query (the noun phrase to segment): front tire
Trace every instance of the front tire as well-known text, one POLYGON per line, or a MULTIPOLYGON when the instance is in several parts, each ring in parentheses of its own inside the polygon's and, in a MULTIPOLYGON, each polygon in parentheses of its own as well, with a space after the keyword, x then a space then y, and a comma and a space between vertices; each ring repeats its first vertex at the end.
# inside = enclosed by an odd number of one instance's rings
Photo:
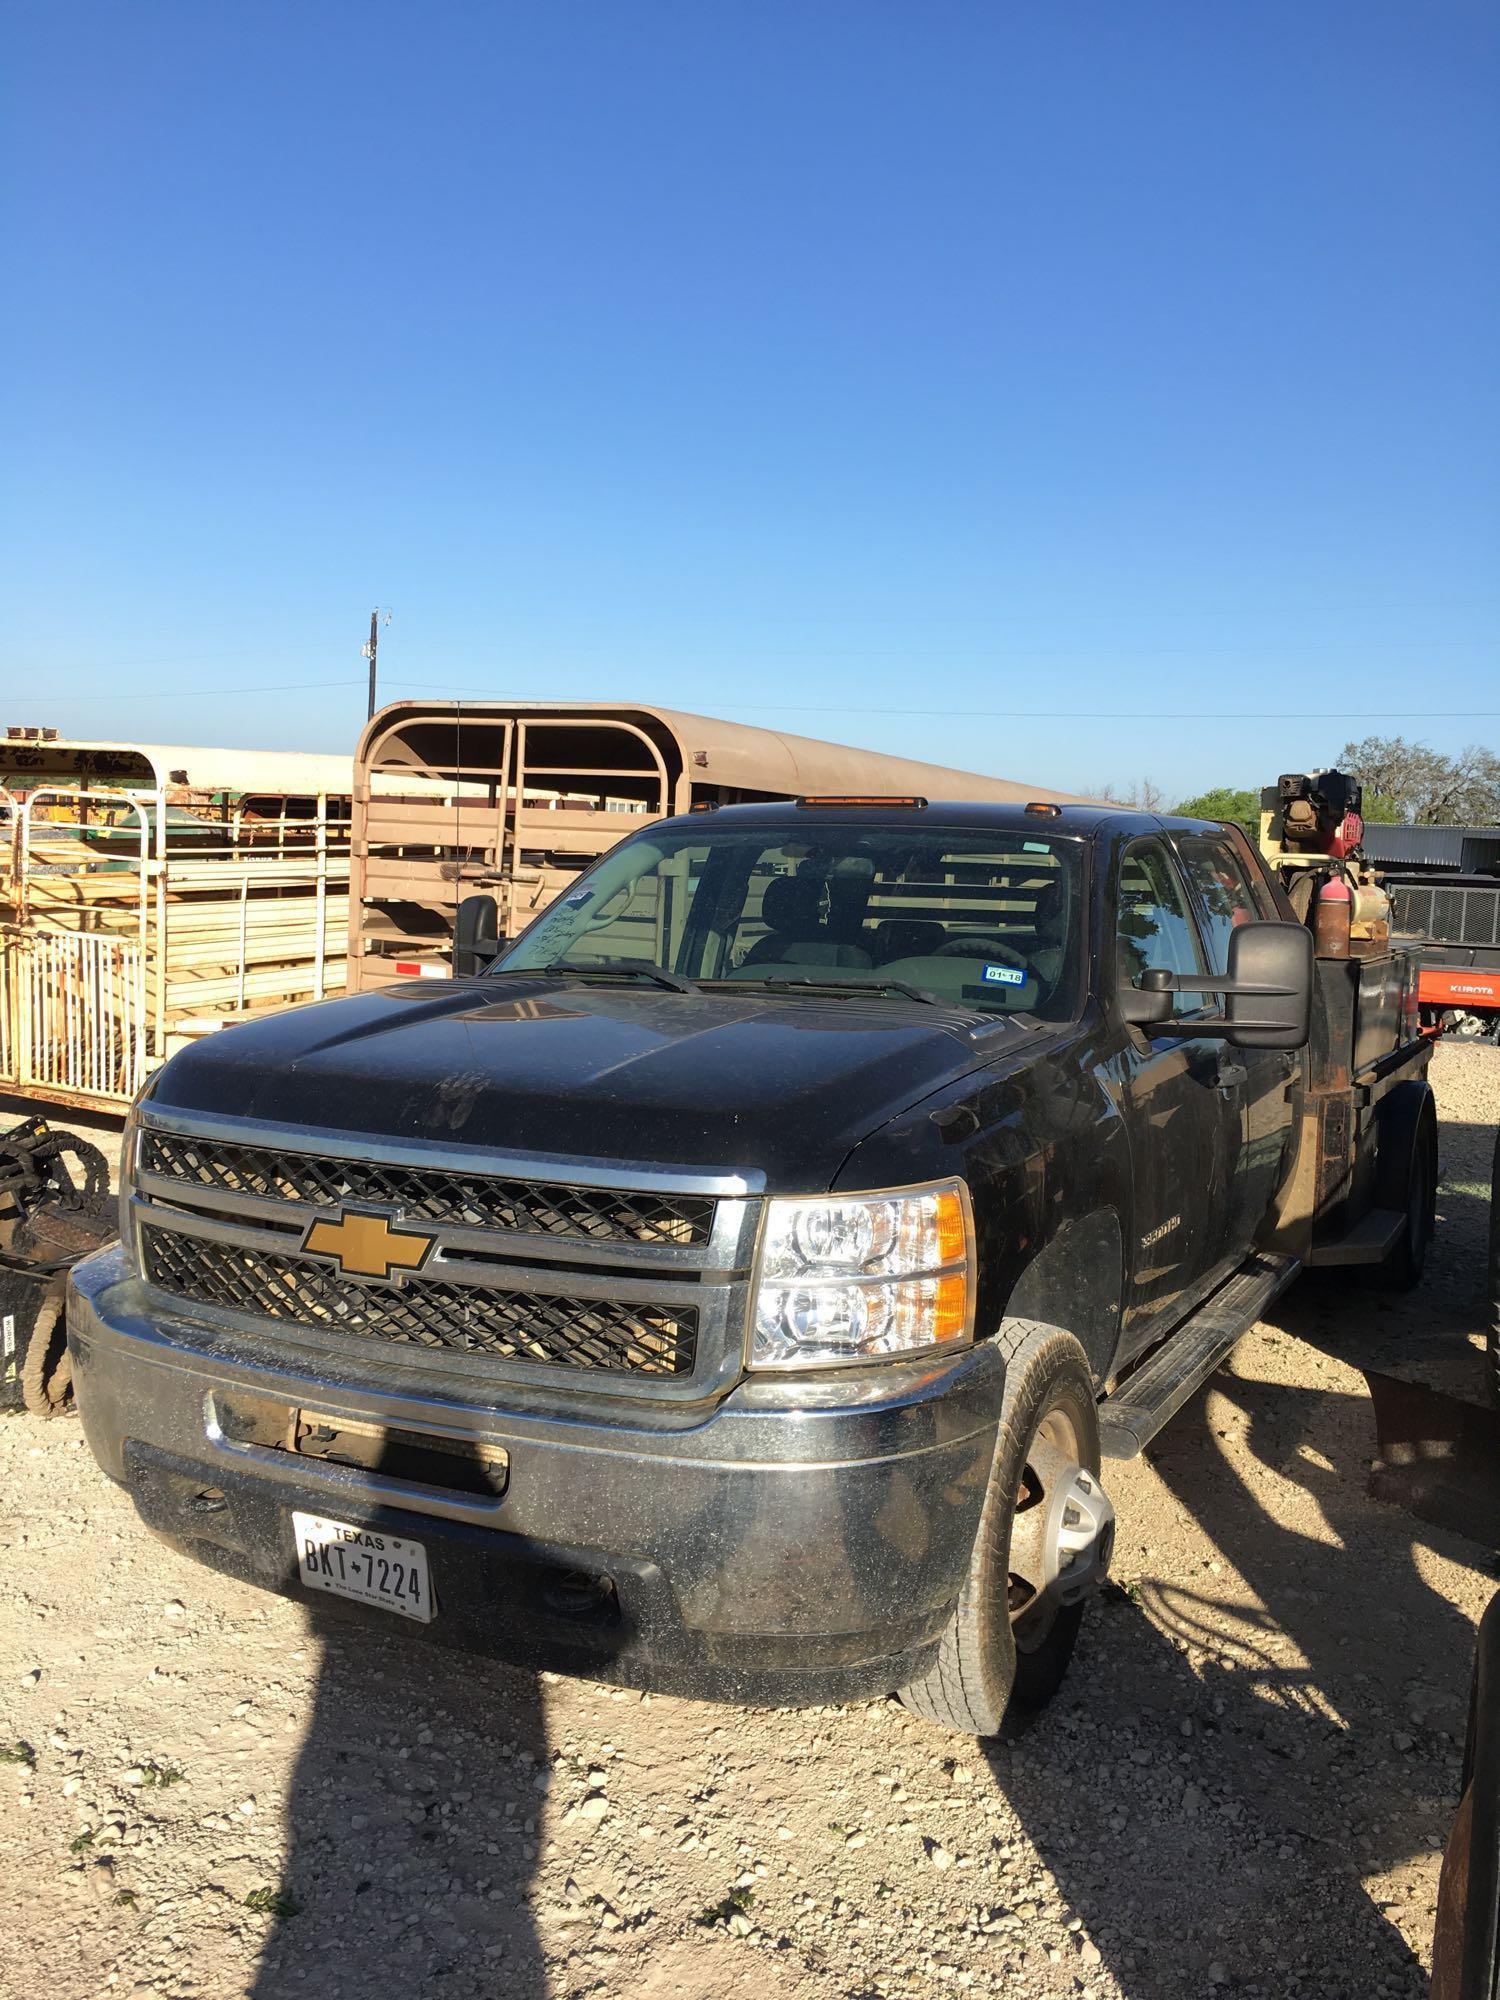
POLYGON ((1002 1409, 986 1495, 967 1578, 931 1669, 901 1691, 904 1705, 929 1720, 982 1739, 997 1734, 1009 1702, 1038 1707, 1057 1690, 1071 1660, 1087 1598, 1108 1573, 1115 1519, 1099 1478, 1100 1454, 1097 1409, 1086 1355, 1075 1337, 1045 1323, 1017 1319, 1004 1322, 996 1342, 1007 1364, 1002 1409))

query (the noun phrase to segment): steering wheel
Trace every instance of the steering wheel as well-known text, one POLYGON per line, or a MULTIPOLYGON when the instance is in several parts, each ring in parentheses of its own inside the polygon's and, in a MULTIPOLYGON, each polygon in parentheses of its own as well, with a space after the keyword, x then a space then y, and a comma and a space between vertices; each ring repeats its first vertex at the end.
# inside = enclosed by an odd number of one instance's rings
POLYGON ((1029 970, 1029 963, 1024 954, 1007 941, 993 934, 969 933, 949 939, 930 955, 937 957, 970 957, 993 956, 1012 966, 1029 970))

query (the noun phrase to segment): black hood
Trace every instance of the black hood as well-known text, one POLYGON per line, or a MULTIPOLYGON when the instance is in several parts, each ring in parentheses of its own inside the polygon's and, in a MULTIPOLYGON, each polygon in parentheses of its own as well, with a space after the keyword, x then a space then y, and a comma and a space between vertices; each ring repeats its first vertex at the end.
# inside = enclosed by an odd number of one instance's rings
POLYGON ((826 1188, 851 1149, 870 1132, 940 1087, 1015 1050, 1030 1024, 997 1020, 974 1035, 970 1018, 894 998, 702 993, 513 977, 446 982, 436 990, 411 983, 281 1013, 204 1038, 177 1055, 158 1073, 152 1105, 384 1137, 726 1172, 763 1172, 769 1189, 826 1188))

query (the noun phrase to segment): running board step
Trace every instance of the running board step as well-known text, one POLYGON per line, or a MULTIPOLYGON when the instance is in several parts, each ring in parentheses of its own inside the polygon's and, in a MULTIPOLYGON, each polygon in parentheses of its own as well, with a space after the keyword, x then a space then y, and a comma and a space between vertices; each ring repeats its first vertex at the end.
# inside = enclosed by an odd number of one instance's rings
POLYGON ((1377 1264, 1384 1260, 1395 1246, 1408 1220, 1405 1210, 1376 1208, 1369 1211, 1341 1237, 1314 1245, 1307 1261, 1310 1265, 1320 1267, 1355 1266, 1377 1264))
POLYGON ((1101 1450, 1106 1458, 1134 1458, 1219 1367, 1242 1336, 1295 1276, 1301 1266, 1296 1258, 1259 1255, 1252 1258, 1100 1406, 1101 1450))

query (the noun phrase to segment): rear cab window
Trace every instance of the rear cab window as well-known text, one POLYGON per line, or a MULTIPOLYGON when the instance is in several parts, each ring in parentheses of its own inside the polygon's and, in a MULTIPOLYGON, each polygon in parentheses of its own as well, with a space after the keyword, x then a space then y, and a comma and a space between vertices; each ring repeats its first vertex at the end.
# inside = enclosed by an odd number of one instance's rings
POLYGON ((1238 926, 1280 914, 1273 909, 1268 914, 1256 894, 1254 882, 1228 838, 1188 835, 1176 841, 1177 852, 1196 899, 1211 973, 1227 971, 1229 939, 1238 926))

